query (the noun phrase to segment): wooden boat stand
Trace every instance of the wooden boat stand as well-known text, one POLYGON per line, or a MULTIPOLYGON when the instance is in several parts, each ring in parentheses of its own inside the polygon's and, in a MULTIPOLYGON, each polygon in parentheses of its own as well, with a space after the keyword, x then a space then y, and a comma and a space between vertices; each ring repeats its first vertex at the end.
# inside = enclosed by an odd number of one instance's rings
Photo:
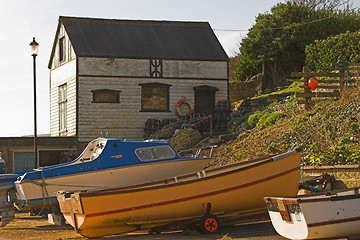
POLYGON ((201 233, 206 234, 219 232, 222 226, 226 224, 231 224, 240 222, 246 220, 248 223, 248 217, 252 217, 263 218, 265 215, 268 220, 267 210, 265 209, 249 212, 227 215, 217 215, 211 214, 211 205, 210 201, 207 205, 206 213, 201 217, 180 221, 166 225, 167 226, 157 227, 153 228, 148 231, 149 234, 160 234, 165 231, 185 230, 200 230, 201 233), (213 220, 215 220, 217 227, 215 231, 211 226, 215 225, 214 224, 213 220), (214 219, 207 222, 205 220, 210 218, 214 219), (210 227, 213 231, 206 230, 210 227), (205 224, 211 224, 206 228, 205 224))
POLYGON ((206 213, 201 217, 180 221, 166 225, 167 226, 157 227, 153 228, 148 231, 149 234, 159 234, 167 230, 188 229, 193 229, 193 228, 198 226, 201 233, 205 234, 214 233, 219 231, 221 226, 219 218, 217 216, 210 213, 211 209, 211 202, 207 203, 206 213))

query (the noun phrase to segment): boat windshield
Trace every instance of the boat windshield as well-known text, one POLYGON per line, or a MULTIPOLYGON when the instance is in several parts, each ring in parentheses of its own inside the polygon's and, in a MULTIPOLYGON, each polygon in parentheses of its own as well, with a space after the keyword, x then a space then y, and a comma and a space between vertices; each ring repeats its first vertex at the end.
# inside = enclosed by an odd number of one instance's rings
POLYGON ((79 158, 79 160, 74 163, 76 163, 88 161, 91 161, 97 158, 102 152, 105 146, 107 141, 103 139, 98 139, 98 140, 91 142, 86 148, 82 154, 79 158))
POLYGON ((136 149, 135 152, 138 158, 142 161, 149 161, 165 159, 170 159, 175 157, 175 153, 171 147, 169 146, 156 146, 158 147, 142 148, 136 149))

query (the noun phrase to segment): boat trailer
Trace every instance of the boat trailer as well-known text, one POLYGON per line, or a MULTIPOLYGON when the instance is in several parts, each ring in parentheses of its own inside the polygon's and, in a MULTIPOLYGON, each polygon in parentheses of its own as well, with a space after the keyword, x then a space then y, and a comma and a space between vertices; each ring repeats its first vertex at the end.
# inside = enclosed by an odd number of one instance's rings
POLYGON ((13 202, 15 195, 15 185, 14 183, 18 175, 14 174, 0 174, 0 227, 2 227, 6 225, 15 218, 15 210, 13 206, 13 202))

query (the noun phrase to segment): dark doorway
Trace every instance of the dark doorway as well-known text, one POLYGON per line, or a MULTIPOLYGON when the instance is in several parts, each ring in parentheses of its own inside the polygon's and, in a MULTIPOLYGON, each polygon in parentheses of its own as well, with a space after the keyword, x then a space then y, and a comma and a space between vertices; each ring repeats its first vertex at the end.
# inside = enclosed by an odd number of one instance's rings
POLYGON ((14 152, 14 172, 19 172, 33 169, 37 167, 34 158, 34 153, 32 152, 14 152))
POLYGON ((39 166, 41 167, 50 166, 62 163, 68 162, 74 160, 77 156, 77 154, 75 150, 69 150, 71 151, 65 150, 43 150, 39 151, 39 166))
POLYGON ((219 91, 219 89, 215 87, 204 85, 200 86, 194 87, 195 95, 195 100, 194 109, 196 114, 205 114, 206 116, 210 115, 214 116, 215 108, 215 95, 216 91, 219 91))

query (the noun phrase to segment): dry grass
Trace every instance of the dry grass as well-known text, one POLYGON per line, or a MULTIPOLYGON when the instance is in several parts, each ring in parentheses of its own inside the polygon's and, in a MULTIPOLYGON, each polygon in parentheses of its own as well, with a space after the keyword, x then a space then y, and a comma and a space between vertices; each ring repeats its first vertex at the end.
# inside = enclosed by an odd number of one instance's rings
POLYGON ((216 166, 238 161, 261 157, 286 151, 291 149, 298 145, 302 145, 304 150, 304 157, 307 164, 317 165, 318 164, 339 164, 344 160, 343 164, 360 163, 360 128, 357 128, 360 123, 360 87, 354 87, 354 88, 343 91, 339 100, 324 101, 314 106, 312 110, 307 111, 301 106, 294 104, 282 104, 275 106, 275 110, 286 113, 287 117, 279 120, 273 125, 269 127, 257 127, 249 131, 243 131, 239 133, 236 140, 233 140, 218 147, 213 155, 214 159, 211 166, 216 166))

